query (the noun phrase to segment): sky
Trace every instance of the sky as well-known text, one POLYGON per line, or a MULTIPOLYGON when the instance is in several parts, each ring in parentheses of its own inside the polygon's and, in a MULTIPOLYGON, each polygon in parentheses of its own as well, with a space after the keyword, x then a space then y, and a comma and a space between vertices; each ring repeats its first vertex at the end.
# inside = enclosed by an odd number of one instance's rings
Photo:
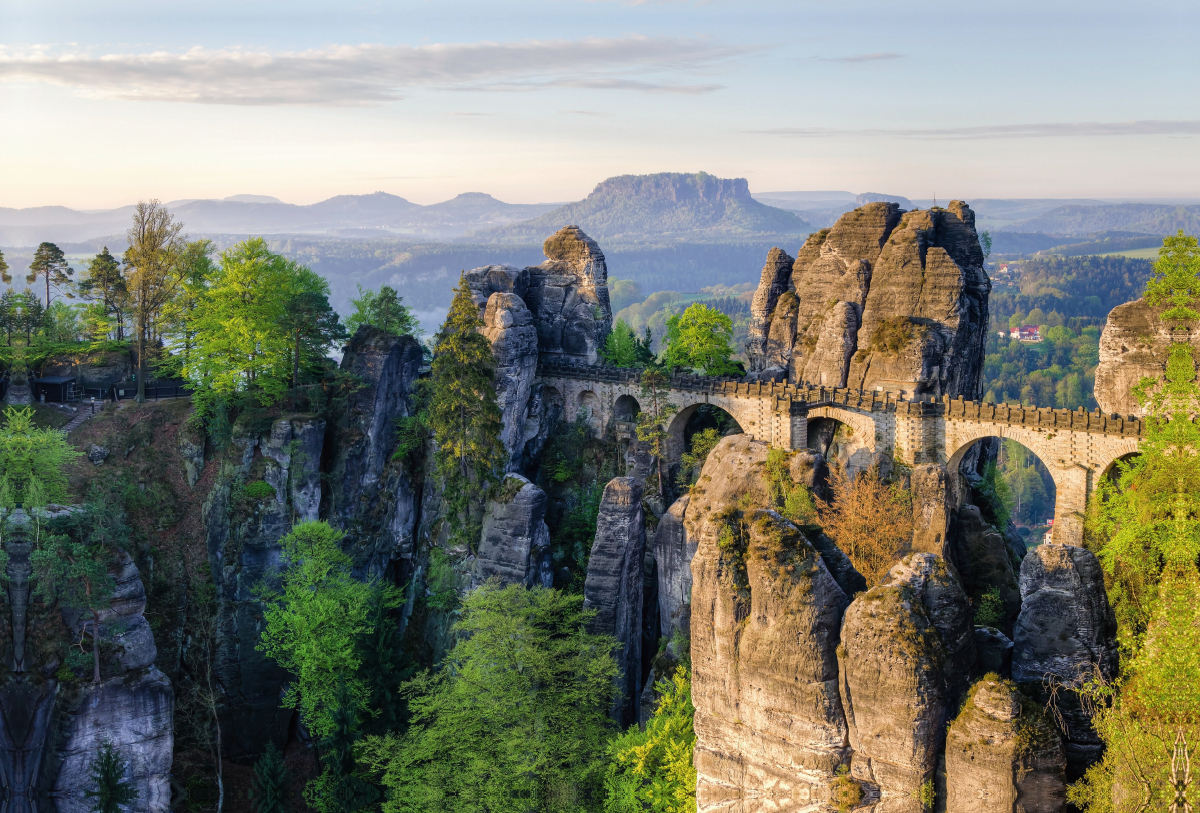
POLYGON ((1200 2, 896 2, 892 0, 521 0, 341 0, 171 0, 0 0, 0 207, 110 208, 143 199, 215 198, 258 193, 305 205, 336 195, 386 191, 426 205, 474 190, 516 203, 578 200, 606 177, 665 170, 748 178, 752 192, 803 190, 872 191, 915 198, 1052 197, 1200 197, 1200 2))

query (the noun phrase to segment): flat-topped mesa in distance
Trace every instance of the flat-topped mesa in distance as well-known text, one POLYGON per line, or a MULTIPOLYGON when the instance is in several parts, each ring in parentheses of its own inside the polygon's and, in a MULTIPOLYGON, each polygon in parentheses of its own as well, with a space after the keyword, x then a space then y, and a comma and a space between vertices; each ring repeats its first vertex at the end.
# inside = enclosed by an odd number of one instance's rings
POLYGON ((975 215, 965 202, 951 201, 948 207, 906 212, 895 203, 871 202, 843 215, 833 227, 810 234, 794 260, 778 248, 770 251, 754 301, 747 349, 752 377, 831 387, 889 391, 910 397, 922 395, 980 398, 991 285, 983 266, 984 258, 975 228, 975 215))

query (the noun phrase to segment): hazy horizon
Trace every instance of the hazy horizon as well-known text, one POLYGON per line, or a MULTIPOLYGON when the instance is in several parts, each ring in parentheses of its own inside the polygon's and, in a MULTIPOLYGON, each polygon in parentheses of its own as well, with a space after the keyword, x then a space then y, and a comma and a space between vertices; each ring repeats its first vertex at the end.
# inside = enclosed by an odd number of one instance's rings
POLYGON ((218 198, 253 193, 304 205, 337 195, 385 191, 427 205, 471 189, 517 204, 578 200, 611 175, 703 170, 722 177, 747 177, 752 190, 857 189, 922 198, 1183 198, 1200 193, 1200 104, 1184 84, 1200 65, 1191 41, 1200 10, 1186 3, 1009 3, 997 8, 950 6, 921 10, 877 0, 856 2, 528 0, 516 6, 471 0, 413 1, 349 8, 322 0, 256 3, 187 0, 166 6, 131 0, 97 6, 77 0, 5 1, 5 43, 0 49, 4 187, 0 207, 62 206, 110 209, 140 199, 218 198))

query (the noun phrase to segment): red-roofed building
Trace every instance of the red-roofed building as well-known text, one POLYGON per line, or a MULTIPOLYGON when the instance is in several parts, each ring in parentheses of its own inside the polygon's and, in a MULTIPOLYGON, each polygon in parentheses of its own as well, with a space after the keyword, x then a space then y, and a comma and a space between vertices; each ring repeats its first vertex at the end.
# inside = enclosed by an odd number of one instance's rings
POLYGON ((1024 325, 1010 330, 1010 338, 1029 343, 1035 343, 1043 341, 1038 326, 1024 325))

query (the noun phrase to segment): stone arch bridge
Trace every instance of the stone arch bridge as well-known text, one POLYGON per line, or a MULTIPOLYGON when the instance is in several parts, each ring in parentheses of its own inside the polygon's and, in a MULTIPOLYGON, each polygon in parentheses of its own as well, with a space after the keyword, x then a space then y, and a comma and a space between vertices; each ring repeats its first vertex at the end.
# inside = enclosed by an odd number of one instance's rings
MULTIPOLYGON (((844 423, 878 456, 888 456, 908 466, 935 463, 954 473, 975 441, 987 438, 1006 438, 1018 441, 1038 457, 1051 473, 1057 492, 1053 538, 1056 543, 1082 545, 1083 516, 1096 483, 1118 459, 1136 452, 1144 432, 1143 421, 1132 417, 1107 416, 1095 411, 1036 408, 951 399, 906 400, 894 393, 826 388, 676 374, 671 378, 667 398, 678 410, 669 422, 667 458, 676 461, 684 451, 684 425, 701 404, 717 406, 735 419, 746 434, 779 448, 794 450, 808 447, 808 421, 821 417, 844 423)), ((554 361, 540 361, 537 372, 545 403, 558 403, 566 414, 590 421, 599 433, 616 429, 630 431, 642 397, 639 371, 554 361)))

